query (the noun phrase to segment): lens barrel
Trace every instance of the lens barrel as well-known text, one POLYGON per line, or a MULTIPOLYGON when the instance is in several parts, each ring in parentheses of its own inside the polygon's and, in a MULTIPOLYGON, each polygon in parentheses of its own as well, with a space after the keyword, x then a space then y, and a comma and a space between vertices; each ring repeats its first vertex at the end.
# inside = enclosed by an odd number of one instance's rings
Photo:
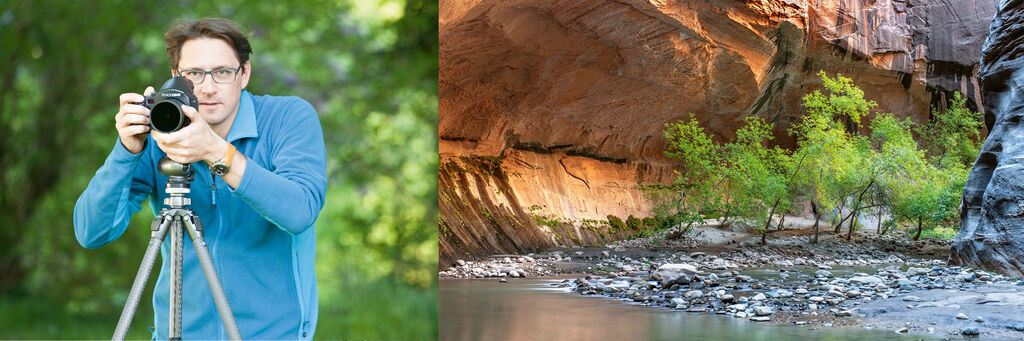
POLYGON ((154 130, 165 133, 169 133, 174 132, 183 128, 189 124, 190 120, 183 112, 181 108, 182 102, 172 99, 156 102, 150 112, 150 116, 151 126, 154 130))
POLYGON ((150 127, 158 132, 169 133, 180 130, 192 122, 184 113, 181 108, 182 104, 198 109, 198 102, 193 93, 193 85, 191 81, 184 77, 178 76, 170 79, 164 83, 160 91, 149 97, 141 104, 151 109, 150 114, 150 127))

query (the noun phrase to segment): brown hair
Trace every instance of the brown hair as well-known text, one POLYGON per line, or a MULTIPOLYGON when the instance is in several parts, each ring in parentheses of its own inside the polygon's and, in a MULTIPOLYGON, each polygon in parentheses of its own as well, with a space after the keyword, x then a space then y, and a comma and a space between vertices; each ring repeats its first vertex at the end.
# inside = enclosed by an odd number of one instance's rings
POLYGON ((224 18, 205 18, 197 20, 178 21, 164 34, 166 49, 172 69, 176 69, 180 60, 180 53, 182 45, 188 40, 200 38, 211 38, 223 40, 233 48, 239 61, 243 65, 249 60, 249 56, 252 50, 249 42, 241 27, 232 21, 224 18))

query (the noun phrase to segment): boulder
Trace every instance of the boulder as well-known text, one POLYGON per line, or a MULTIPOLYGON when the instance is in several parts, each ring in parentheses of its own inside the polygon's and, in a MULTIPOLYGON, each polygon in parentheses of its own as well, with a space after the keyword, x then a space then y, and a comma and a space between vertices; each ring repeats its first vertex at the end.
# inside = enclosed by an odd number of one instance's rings
POLYGON ((705 296, 703 292, 699 290, 689 290, 691 291, 687 291, 684 295, 685 298, 691 300, 705 296))
POLYGON ((652 275, 652 279, 657 281, 664 287, 668 287, 674 284, 689 284, 695 275, 701 273, 694 265, 682 263, 667 263, 658 267, 652 275))
POLYGON ((850 284, 860 285, 865 286, 876 286, 879 284, 885 284, 881 278, 874 276, 858 276, 856 277, 852 277, 848 280, 850 284))
POLYGON ((906 277, 909 277, 921 275, 927 275, 929 271, 929 270, 924 268, 910 267, 906 272, 906 277))
POLYGON ((772 314, 773 312, 771 308, 767 306, 756 306, 752 308, 753 312, 756 316, 767 316, 772 314))

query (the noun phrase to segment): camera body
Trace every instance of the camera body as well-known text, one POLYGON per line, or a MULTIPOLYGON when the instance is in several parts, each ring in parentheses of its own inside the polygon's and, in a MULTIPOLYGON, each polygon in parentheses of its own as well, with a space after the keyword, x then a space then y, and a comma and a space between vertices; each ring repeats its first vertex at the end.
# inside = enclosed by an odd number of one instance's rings
POLYGON ((192 82, 184 77, 178 76, 172 78, 165 82, 159 91, 149 96, 145 96, 145 100, 140 103, 135 103, 146 107, 150 109, 150 127, 158 132, 169 133, 177 131, 191 123, 190 119, 182 112, 181 105, 186 105, 198 109, 198 101, 193 92, 194 87, 192 82))

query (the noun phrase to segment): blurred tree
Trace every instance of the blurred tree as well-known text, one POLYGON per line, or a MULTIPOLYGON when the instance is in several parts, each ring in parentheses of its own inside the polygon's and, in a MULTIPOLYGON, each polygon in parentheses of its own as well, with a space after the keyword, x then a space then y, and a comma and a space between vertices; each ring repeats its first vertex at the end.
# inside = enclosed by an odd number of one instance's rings
MULTIPOLYGON (((0 83, 0 166, 4 171, 0 187, 0 294, 6 297, 25 297, 48 301, 69 313, 112 314, 111 331, 148 240, 149 209, 137 214, 123 238, 95 251, 81 248, 74 239, 71 219, 74 202, 116 142, 113 120, 120 92, 140 92, 147 86, 158 86, 171 75, 162 36, 173 20, 217 16, 228 17, 251 31, 253 76, 248 88, 254 94, 295 95, 309 100, 318 109, 328 149, 329 185, 325 206, 318 221, 318 274, 321 291, 321 318, 317 338, 436 338, 436 275, 437 236, 432 224, 436 220, 437 118, 437 3, 417 0, 321 1, 240 1, 82 2, 13 0, 0 3, 0 83)), ((102 338, 110 335, 45 335, 35 337, 102 338)))

